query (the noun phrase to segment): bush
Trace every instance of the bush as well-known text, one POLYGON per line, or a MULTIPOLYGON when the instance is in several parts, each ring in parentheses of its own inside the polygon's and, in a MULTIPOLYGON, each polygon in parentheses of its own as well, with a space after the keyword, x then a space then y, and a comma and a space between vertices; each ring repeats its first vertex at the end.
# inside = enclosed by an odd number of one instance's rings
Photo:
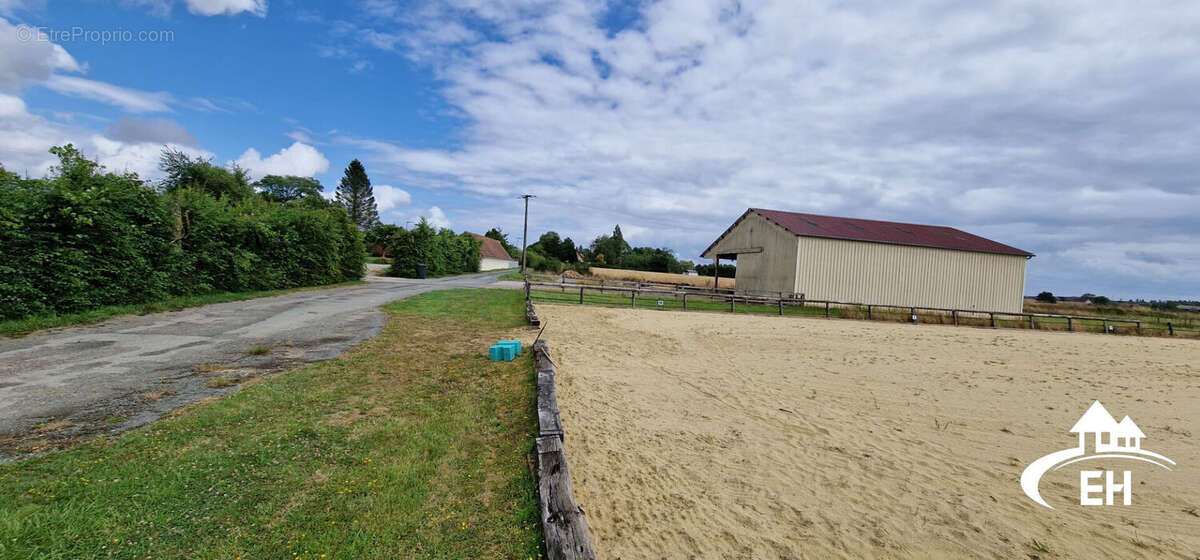
POLYGON ((212 292, 262 290, 333 283, 361 277, 365 258, 361 235, 342 210, 326 205, 273 203, 253 197, 215 196, 201 187, 179 187, 163 195, 131 174, 118 175, 106 172, 69 145, 52 150, 61 160, 47 180, 24 180, 0 169, 0 319, 15 319, 45 313, 75 313, 102 306, 144 303, 170 296, 212 292))
POLYGON ((199 190, 185 189, 169 195, 180 221, 180 287, 187 293, 214 291, 251 291, 328 284, 360 278, 366 259, 361 235, 341 208, 311 208, 298 204, 280 204, 252 198, 237 201, 227 198, 215 199, 199 190))
POLYGON ((1051 303, 1057 303, 1057 298, 1052 293, 1047 291, 1043 291, 1036 296, 1035 300, 1040 302, 1051 303))
POLYGON ((423 219, 411 230, 400 230, 393 235, 387 247, 387 252, 392 258, 392 264, 385 273, 390 276, 413 278, 417 276, 418 265, 424 264, 428 276, 441 276, 479 271, 480 261, 480 242, 472 236, 466 233, 458 235, 447 229, 436 230, 423 219))

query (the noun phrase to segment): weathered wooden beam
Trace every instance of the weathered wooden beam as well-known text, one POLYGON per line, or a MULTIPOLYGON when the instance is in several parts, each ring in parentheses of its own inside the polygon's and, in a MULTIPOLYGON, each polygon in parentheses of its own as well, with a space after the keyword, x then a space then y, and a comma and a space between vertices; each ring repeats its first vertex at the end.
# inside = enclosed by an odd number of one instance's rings
POLYGON ((553 367, 546 369, 542 369, 537 372, 537 407, 539 430, 540 436, 563 436, 564 432, 557 403, 555 387, 555 375, 553 367))
POLYGON ((527 321, 533 326, 540 326, 541 322, 537 314, 532 300, 528 299, 526 302, 526 306, 527 308, 526 313, 527 321))
POLYGON ((562 441, 558 436, 538 437, 536 442, 538 473, 538 487, 541 500, 541 516, 544 532, 548 560, 594 560, 595 558, 582 509, 576 503, 573 496, 573 489, 562 441))

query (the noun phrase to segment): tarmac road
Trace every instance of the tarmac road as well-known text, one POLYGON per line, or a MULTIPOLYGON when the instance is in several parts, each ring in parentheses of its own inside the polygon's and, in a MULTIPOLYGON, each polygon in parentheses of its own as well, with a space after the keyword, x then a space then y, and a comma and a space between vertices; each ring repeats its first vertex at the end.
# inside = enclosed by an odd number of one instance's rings
POLYGON ((52 329, 17 339, 0 339, 0 460, 102 433, 114 433, 147 424, 171 410, 208 396, 230 392, 237 387, 211 388, 213 377, 244 378, 297 364, 335 357, 352 345, 379 332, 387 317, 378 307, 389 302, 432 290, 482 287, 494 282, 505 270, 486 273, 429 280, 413 280, 368 276, 366 285, 303 292, 146 315, 122 317, 87 326, 52 329), (271 349, 264 355, 252 355, 247 352, 258 345, 271 349))

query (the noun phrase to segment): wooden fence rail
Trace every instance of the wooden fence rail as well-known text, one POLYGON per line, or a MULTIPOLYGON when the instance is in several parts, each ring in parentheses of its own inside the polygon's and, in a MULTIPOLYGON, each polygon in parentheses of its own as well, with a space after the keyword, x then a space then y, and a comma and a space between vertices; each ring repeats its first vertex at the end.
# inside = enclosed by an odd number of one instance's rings
POLYGON ((582 509, 575 501, 564 445, 564 432, 558 407, 555 388, 556 366, 550 355, 547 342, 540 340, 533 345, 535 365, 537 376, 537 406, 539 435, 536 439, 538 486, 540 501, 540 515, 544 531, 547 556, 549 560, 595 560, 587 525, 582 509))
MULTIPOLYGON (((638 298, 670 298, 681 302, 684 311, 689 310, 689 297, 693 302, 701 299, 713 302, 728 303, 730 311, 736 311, 739 304, 774 307, 778 315, 784 315, 787 308, 817 306, 828 317, 833 317, 835 309, 854 309, 865 312, 867 319, 875 319, 878 311, 904 312, 912 323, 919 323, 922 315, 937 314, 940 322, 948 317, 954 326, 961 326, 963 317, 985 320, 990 327, 1006 326, 1003 322, 1014 322, 1032 329, 1038 328, 1038 322, 1050 320, 1066 321, 1067 331, 1076 331, 1076 325, 1083 326, 1085 321, 1101 327, 1104 333, 1119 334, 1118 325, 1125 325, 1130 334, 1145 335, 1146 325, 1154 325, 1151 330, 1162 331, 1161 324, 1138 319, 1060 314, 1014 312, 907 306, 807 299, 801 294, 782 294, 771 296, 699 289, 678 289, 674 286, 632 282, 607 282, 600 284, 572 282, 539 282, 527 278, 525 284, 527 296, 533 298, 533 291, 566 293, 570 291, 579 304, 585 304, 585 292, 628 295, 630 307, 637 307, 638 298)), ((1185 330, 1168 322, 1165 329, 1167 336, 1177 336, 1185 330)), ((1200 331, 1192 329, 1193 334, 1200 335, 1200 331)))

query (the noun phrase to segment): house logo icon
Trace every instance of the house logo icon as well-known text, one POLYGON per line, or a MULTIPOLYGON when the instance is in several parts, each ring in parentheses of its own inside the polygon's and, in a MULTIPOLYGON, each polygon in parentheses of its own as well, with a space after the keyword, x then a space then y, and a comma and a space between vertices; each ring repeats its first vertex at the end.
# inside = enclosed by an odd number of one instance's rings
MULTIPOLYGON (((1128 415, 1118 423, 1099 401, 1095 401, 1069 431, 1078 434, 1078 446, 1049 454, 1034 461, 1021 474, 1021 487, 1027 496, 1040 505, 1053 509, 1040 495, 1039 482, 1045 473, 1058 470, 1068 465, 1098 459, 1128 459, 1150 463, 1170 471, 1176 463, 1163 455, 1142 449, 1142 441, 1146 436, 1128 415)), ((1132 484, 1131 471, 1124 471, 1121 480, 1114 480, 1114 471, 1096 471, 1082 470, 1080 480, 1080 504, 1085 506, 1098 505, 1114 505, 1114 494, 1121 493, 1123 505, 1130 505, 1132 484)))

